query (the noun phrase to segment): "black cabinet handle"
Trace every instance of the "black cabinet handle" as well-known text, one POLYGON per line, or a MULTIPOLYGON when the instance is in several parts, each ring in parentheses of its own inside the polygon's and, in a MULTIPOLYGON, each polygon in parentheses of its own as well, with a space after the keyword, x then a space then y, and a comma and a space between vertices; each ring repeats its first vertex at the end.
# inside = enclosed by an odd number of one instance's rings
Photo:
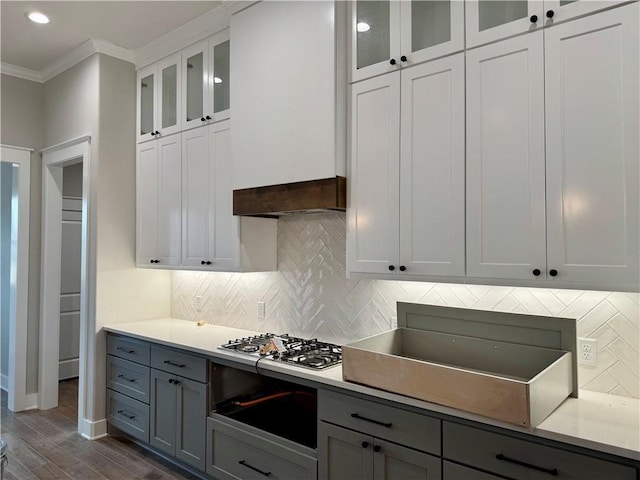
POLYGON ((557 276, 558 275, 558 271, 556 269, 552 269, 549 271, 549 275, 553 277, 557 276))
POLYGON ((134 382, 137 380, 135 379, 131 379, 126 377, 122 374, 117 375, 117 378, 121 378, 126 381, 130 382, 134 382))
POLYGON ((116 349, 118 351, 122 351, 128 354, 132 354, 135 353, 135 350, 128 350, 123 347, 118 346, 116 349))
POLYGON ((127 414, 124 410, 118 410, 117 413, 118 414, 125 417, 130 419, 134 419, 135 417, 135 415, 131 415, 127 414))
POLYGON ((541 270, 536 268, 532 272, 534 276, 539 276, 541 274, 541 270))
POLYGON ((354 418, 372 423, 388 428, 392 428, 392 423, 387 423, 372 419, 365 417, 362 416, 357 413, 352 413, 350 417, 354 418))
POLYGON ((396 60, 393 58, 391 58, 389 62, 391 65, 395 65, 396 64, 396 60))
POLYGON ((207 261, 206 264, 206 265, 210 265, 213 263, 211 261, 207 261))
POLYGON ((154 259, 150 260, 151 265, 152 264, 156 264, 161 262, 159 260, 155 260, 154 259))
POLYGON ((538 16, 536 15, 531 15, 530 20, 531 23, 537 23, 538 19, 538 16))
POLYGON ((399 270, 403 272, 406 271, 406 267, 402 265, 399 267, 399 270))
POLYGON ((390 271, 394 271, 395 270, 395 266, 391 265, 389 265, 388 268, 390 271))
POLYGON ((550 19, 553 18, 554 14, 554 11, 552 10, 548 10, 546 13, 546 17, 550 19))
POLYGON ((156 136, 161 134, 160 133, 160 132, 156 130, 155 133, 156 136))
POLYGON ((183 368, 187 365, 185 364, 180 364, 173 362, 170 360, 166 360, 162 363, 167 364, 176 367, 181 368, 183 368))
POLYGON ((255 467, 249 464, 244 460, 240 460, 238 463, 246 467, 267 477, 271 475, 271 472, 266 472, 255 467))
POLYGON ((381 447, 380 445, 376 445, 373 447, 373 451, 377 453, 381 451, 381 447))
POLYGON ((403 54, 400 58, 401 61, 403 62, 407 62, 407 57, 404 55, 403 54))
POLYGON ((207 115, 206 118, 206 120, 211 120, 212 119, 211 116, 207 115))
POLYGON ((549 474, 553 476, 558 476, 558 470, 555 468, 549 469, 541 467, 524 462, 514 459, 507 457, 501 453, 496 455, 497 460, 503 461, 521 466, 532 469, 549 474))
POLYGON ((201 117, 201 121, 204 122, 207 120, 203 117, 201 117))

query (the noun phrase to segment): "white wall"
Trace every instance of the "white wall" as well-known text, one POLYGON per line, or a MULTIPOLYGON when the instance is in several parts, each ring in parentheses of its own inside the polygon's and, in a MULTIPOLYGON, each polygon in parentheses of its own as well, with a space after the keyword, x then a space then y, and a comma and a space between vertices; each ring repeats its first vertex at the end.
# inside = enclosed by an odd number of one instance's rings
POLYGON ((598 339, 598 367, 579 366, 579 381, 580 388, 639 398, 640 335, 640 295, 636 293, 607 292, 412 282, 346 279, 345 270, 345 241, 346 227, 344 214, 330 214, 283 217, 278 222, 278 272, 238 274, 175 272, 172 277, 172 317, 192 320, 203 319, 211 323, 255 330, 322 338, 342 344, 387 330, 391 327, 390 317, 395 315, 397 301, 401 301, 469 308, 576 318, 578 335, 598 339), (256 319, 256 302, 266 301, 266 319, 256 319), (203 310, 199 315, 193 308, 193 295, 203 296, 203 310))
POLYGON ((40 300, 40 255, 41 233, 40 227, 41 215, 41 157, 39 151, 43 145, 44 119, 44 88, 42 84, 5 75, 0 76, 0 94, 1 116, 0 143, 10 145, 35 149, 31 156, 30 209, 30 218, 28 302, 27 349, 27 369, 26 390, 27 394, 38 392, 38 359, 40 300))

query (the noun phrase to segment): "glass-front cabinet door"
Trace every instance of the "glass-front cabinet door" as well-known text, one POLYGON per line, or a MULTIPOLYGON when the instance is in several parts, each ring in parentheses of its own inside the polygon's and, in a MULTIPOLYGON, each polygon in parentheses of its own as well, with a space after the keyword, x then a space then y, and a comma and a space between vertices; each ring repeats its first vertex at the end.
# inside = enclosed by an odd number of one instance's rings
POLYGON ((546 26, 600 10, 623 3, 627 0, 544 0, 544 18, 546 26))
POLYGON ((137 139, 138 143, 146 141, 155 138, 156 116, 156 106, 157 88, 156 84, 157 72, 157 65, 152 66, 139 70, 137 77, 137 139))
POLYGON ((183 61, 182 78, 183 89, 182 102, 182 129, 185 130, 229 118, 230 106, 230 52, 229 31, 226 30, 183 51, 182 56, 183 61))
POLYGON ((543 27, 545 22, 543 0, 466 0, 466 47, 472 47, 491 42, 504 38, 535 30, 543 27))
POLYGON ((177 54, 162 60, 158 64, 158 82, 157 95, 158 99, 157 108, 157 117, 156 126, 161 135, 166 136, 180 131, 179 115, 181 100, 181 77, 180 73, 181 55, 177 54))
POLYGON ((401 42, 400 59, 402 67, 416 63, 447 55, 464 49, 464 2, 457 0, 413 0, 401 2, 401 42))
POLYGON ((352 59, 351 80, 353 82, 463 50, 464 46, 464 2, 457 0, 409 0, 403 1, 361 0, 352 3, 351 22, 352 39, 351 44, 352 59))

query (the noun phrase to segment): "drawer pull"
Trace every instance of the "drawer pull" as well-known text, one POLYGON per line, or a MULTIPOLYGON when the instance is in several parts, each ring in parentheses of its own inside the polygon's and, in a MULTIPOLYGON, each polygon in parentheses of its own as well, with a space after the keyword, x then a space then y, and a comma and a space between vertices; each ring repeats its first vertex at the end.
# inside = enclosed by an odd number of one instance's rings
POLYGON ((133 420, 135 417, 135 415, 131 415, 127 414, 124 410, 118 410, 117 413, 118 414, 123 416, 129 419, 133 420))
POLYGON ((267 477, 271 475, 271 472, 265 472, 249 464, 244 460, 240 460, 238 463, 250 469, 263 475, 263 476, 267 476, 267 477))
POLYGON ((391 428, 392 427, 392 423, 387 423, 372 419, 365 417, 362 416, 357 413, 352 413, 351 416, 353 418, 365 421, 379 425, 387 428, 391 428))
POLYGON ((124 353, 130 354, 134 354, 135 352, 135 350, 129 350, 123 347, 119 346, 115 348, 117 349, 115 350, 126 352, 124 353))
POLYGON ((162 363, 167 364, 176 367, 181 368, 183 368, 187 365, 185 364, 180 364, 173 362, 169 360, 166 360, 162 363))
POLYGON ((514 459, 507 457, 501 453, 496 455, 497 460, 503 461, 539 471, 549 474, 553 476, 558 476, 558 471, 556 468, 550 469, 534 465, 514 459))
POLYGON ((126 377, 122 374, 117 375, 117 378, 121 378, 126 381, 130 382, 134 382, 137 380, 135 379, 131 379, 126 377))

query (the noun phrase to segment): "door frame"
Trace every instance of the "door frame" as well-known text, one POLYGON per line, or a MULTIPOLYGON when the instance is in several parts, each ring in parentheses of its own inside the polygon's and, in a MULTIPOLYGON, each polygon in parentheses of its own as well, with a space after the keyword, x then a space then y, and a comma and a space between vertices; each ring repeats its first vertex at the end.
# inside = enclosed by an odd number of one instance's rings
POLYGON ((8 374, 7 382, 8 396, 8 408, 12 411, 19 411, 35 407, 35 398, 26 394, 26 363, 27 341, 28 307, 29 253, 30 195, 30 156, 34 149, 5 145, 1 145, 3 162, 19 165, 18 190, 18 219, 12 217, 11 233, 12 239, 16 235, 16 250, 11 252, 11 262, 16 264, 16 269, 11 274, 10 296, 8 374))
POLYGON ((95 300, 96 244, 95 193, 91 187, 93 171, 90 155, 90 136, 83 136, 42 150, 43 159, 42 174, 42 251, 40 342, 38 405, 40 409, 55 408, 58 404, 59 334, 61 253, 62 213, 62 184, 64 167, 83 162, 82 187, 82 236, 80 306, 80 338, 78 404, 78 430, 84 437, 94 438, 107 432, 97 431, 103 427, 86 419, 92 397, 89 390, 94 383, 95 367, 91 359, 95 351, 95 300))

